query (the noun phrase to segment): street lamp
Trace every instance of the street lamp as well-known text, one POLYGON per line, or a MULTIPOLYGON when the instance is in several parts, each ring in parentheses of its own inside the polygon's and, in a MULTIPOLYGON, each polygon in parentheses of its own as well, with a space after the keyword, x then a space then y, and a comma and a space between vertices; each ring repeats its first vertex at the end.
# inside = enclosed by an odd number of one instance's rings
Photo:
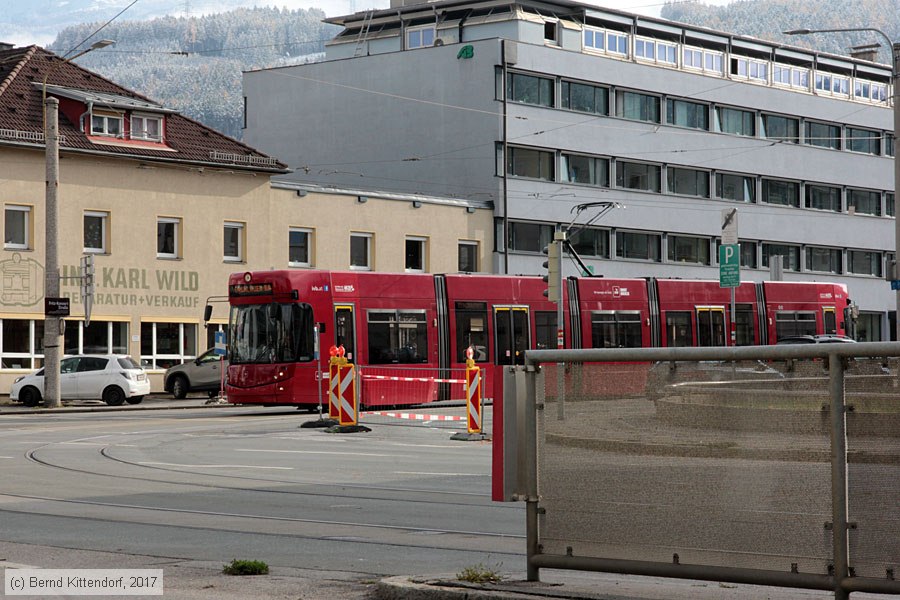
MULTIPOLYGON (((57 63, 47 71, 43 79, 42 96, 44 115, 45 158, 46 164, 45 215, 45 299, 59 297, 60 285, 58 258, 58 176, 59 158, 58 107, 59 101, 55 98, 47 98, 47 80, 57 67, 96 49, 105 47, 115 43, 110 40, 100 40, 87 49, 57 63)), ((45 315, 44 328, 44 405, 49 408, 56 408, 60 406, 60 389, 59 385, 60 365, 59 339, 62 334, 60 317, 55 315, 45 315)))
MULTIPOLYGON (((897 213, 897 196, 900 191, 900 160, 897 155, 897 143, 900 138, 900 93, 898 93, 898 76, 900 76, 900 43, 893 43, 885 33, 877 28, 863 27, 857 28, 801 29, 782 32, 787 35, 806 35, 820 33, 845 32, 871 32, 883 37, 892 53, 891 72, 892 99, 893 107, 894 184, 895 247, 893 269, 900 265, 900 221, 900 217, 897 213)), ((900 342, 900 290, 898 290, 896 297, 895 330, 896 338, 900 342)), ((895 270, 889 274, 891 281, 900 279, 900 273, 895 270)), ((886 267, 891 268, 890 264, 886 267)))

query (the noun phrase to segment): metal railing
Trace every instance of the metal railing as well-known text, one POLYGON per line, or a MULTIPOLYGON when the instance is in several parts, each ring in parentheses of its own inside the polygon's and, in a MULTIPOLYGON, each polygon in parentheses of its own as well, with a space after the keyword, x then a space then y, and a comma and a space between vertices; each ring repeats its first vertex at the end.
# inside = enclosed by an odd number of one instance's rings
POLYGON ((900 343, 831 344, 712 348, 661 348, 527 351, 525 367, 504 370, 503 437, 506 499, 526 501, 528 579, 537 581, 540 568, 571 569, 828 590, 843 600, 853 591, 900 594, 894 571, 900 564, 900 411, 900 343))

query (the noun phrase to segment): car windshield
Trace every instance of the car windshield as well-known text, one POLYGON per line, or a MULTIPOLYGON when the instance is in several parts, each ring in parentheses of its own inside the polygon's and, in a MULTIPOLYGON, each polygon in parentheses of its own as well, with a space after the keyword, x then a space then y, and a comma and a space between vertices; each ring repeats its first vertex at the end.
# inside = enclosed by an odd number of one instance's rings
POLYGON ((232 306, 229 337, 231 344, 227 357, 231 364, 252 363, 304 362, 313 360, 313 321, 311 307, 307 304, 288 303, 284 304, 273 303, 269 304, 232 306))
POLYGON ((133 369, 142 370, 142 368, 132 357, 128 356, 126 357, 118 357, 118 363, 122 368, 127 369, 133 369))

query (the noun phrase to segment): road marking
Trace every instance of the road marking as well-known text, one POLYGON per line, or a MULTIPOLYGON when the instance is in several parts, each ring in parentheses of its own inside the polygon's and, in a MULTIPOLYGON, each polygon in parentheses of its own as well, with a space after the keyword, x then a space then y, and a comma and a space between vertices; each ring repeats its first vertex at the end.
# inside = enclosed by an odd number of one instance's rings
POLYGON ((415 472, 399 471, 395 471, 394 474, 409 475, 423 475, 446 476, 482 476, 489 475, 489 473, 464 473, 442 472, 415 472))
POLYGON ((235 449, 234 452, 249 452, 272 453, 289 453, 310 454, 333 455, 359 456, 382 457, 390 457, 395 455, 385 454, 366 453, 346 452, 311 451, 299 450, 277 450, 255 449, 235 449))
POLYGON ((10 456, 0 456, 0 459, 12 459, 16 457, 10 456))
POLYGON ((262 469, 285 470, 293 470, 293 467, 285 467, 263 466, 254 465, 204 464, 183 464, 159 462, 138 462, 139 465, 147 465, 170 466, 188 468, 241 468, 262 469))

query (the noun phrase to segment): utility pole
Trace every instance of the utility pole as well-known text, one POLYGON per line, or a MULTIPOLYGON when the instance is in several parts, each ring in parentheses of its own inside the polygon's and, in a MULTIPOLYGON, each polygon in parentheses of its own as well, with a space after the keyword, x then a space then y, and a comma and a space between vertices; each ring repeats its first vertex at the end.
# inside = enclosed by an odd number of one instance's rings
MULTIPOLYGON (((45 225, 46 254, 45 259, 45 298, 59 298, 60 286, 58 259, 58 173, 59 162, 58 109, 59 101, 52 97, 44 100, 45 120, 46 168, 45 225)), ((45 407, 56 408, 61 405, 59 380, 60 364, 60 356, 61 318, 57 316, 45 316, 44 327, 44 395, 45 407)))

